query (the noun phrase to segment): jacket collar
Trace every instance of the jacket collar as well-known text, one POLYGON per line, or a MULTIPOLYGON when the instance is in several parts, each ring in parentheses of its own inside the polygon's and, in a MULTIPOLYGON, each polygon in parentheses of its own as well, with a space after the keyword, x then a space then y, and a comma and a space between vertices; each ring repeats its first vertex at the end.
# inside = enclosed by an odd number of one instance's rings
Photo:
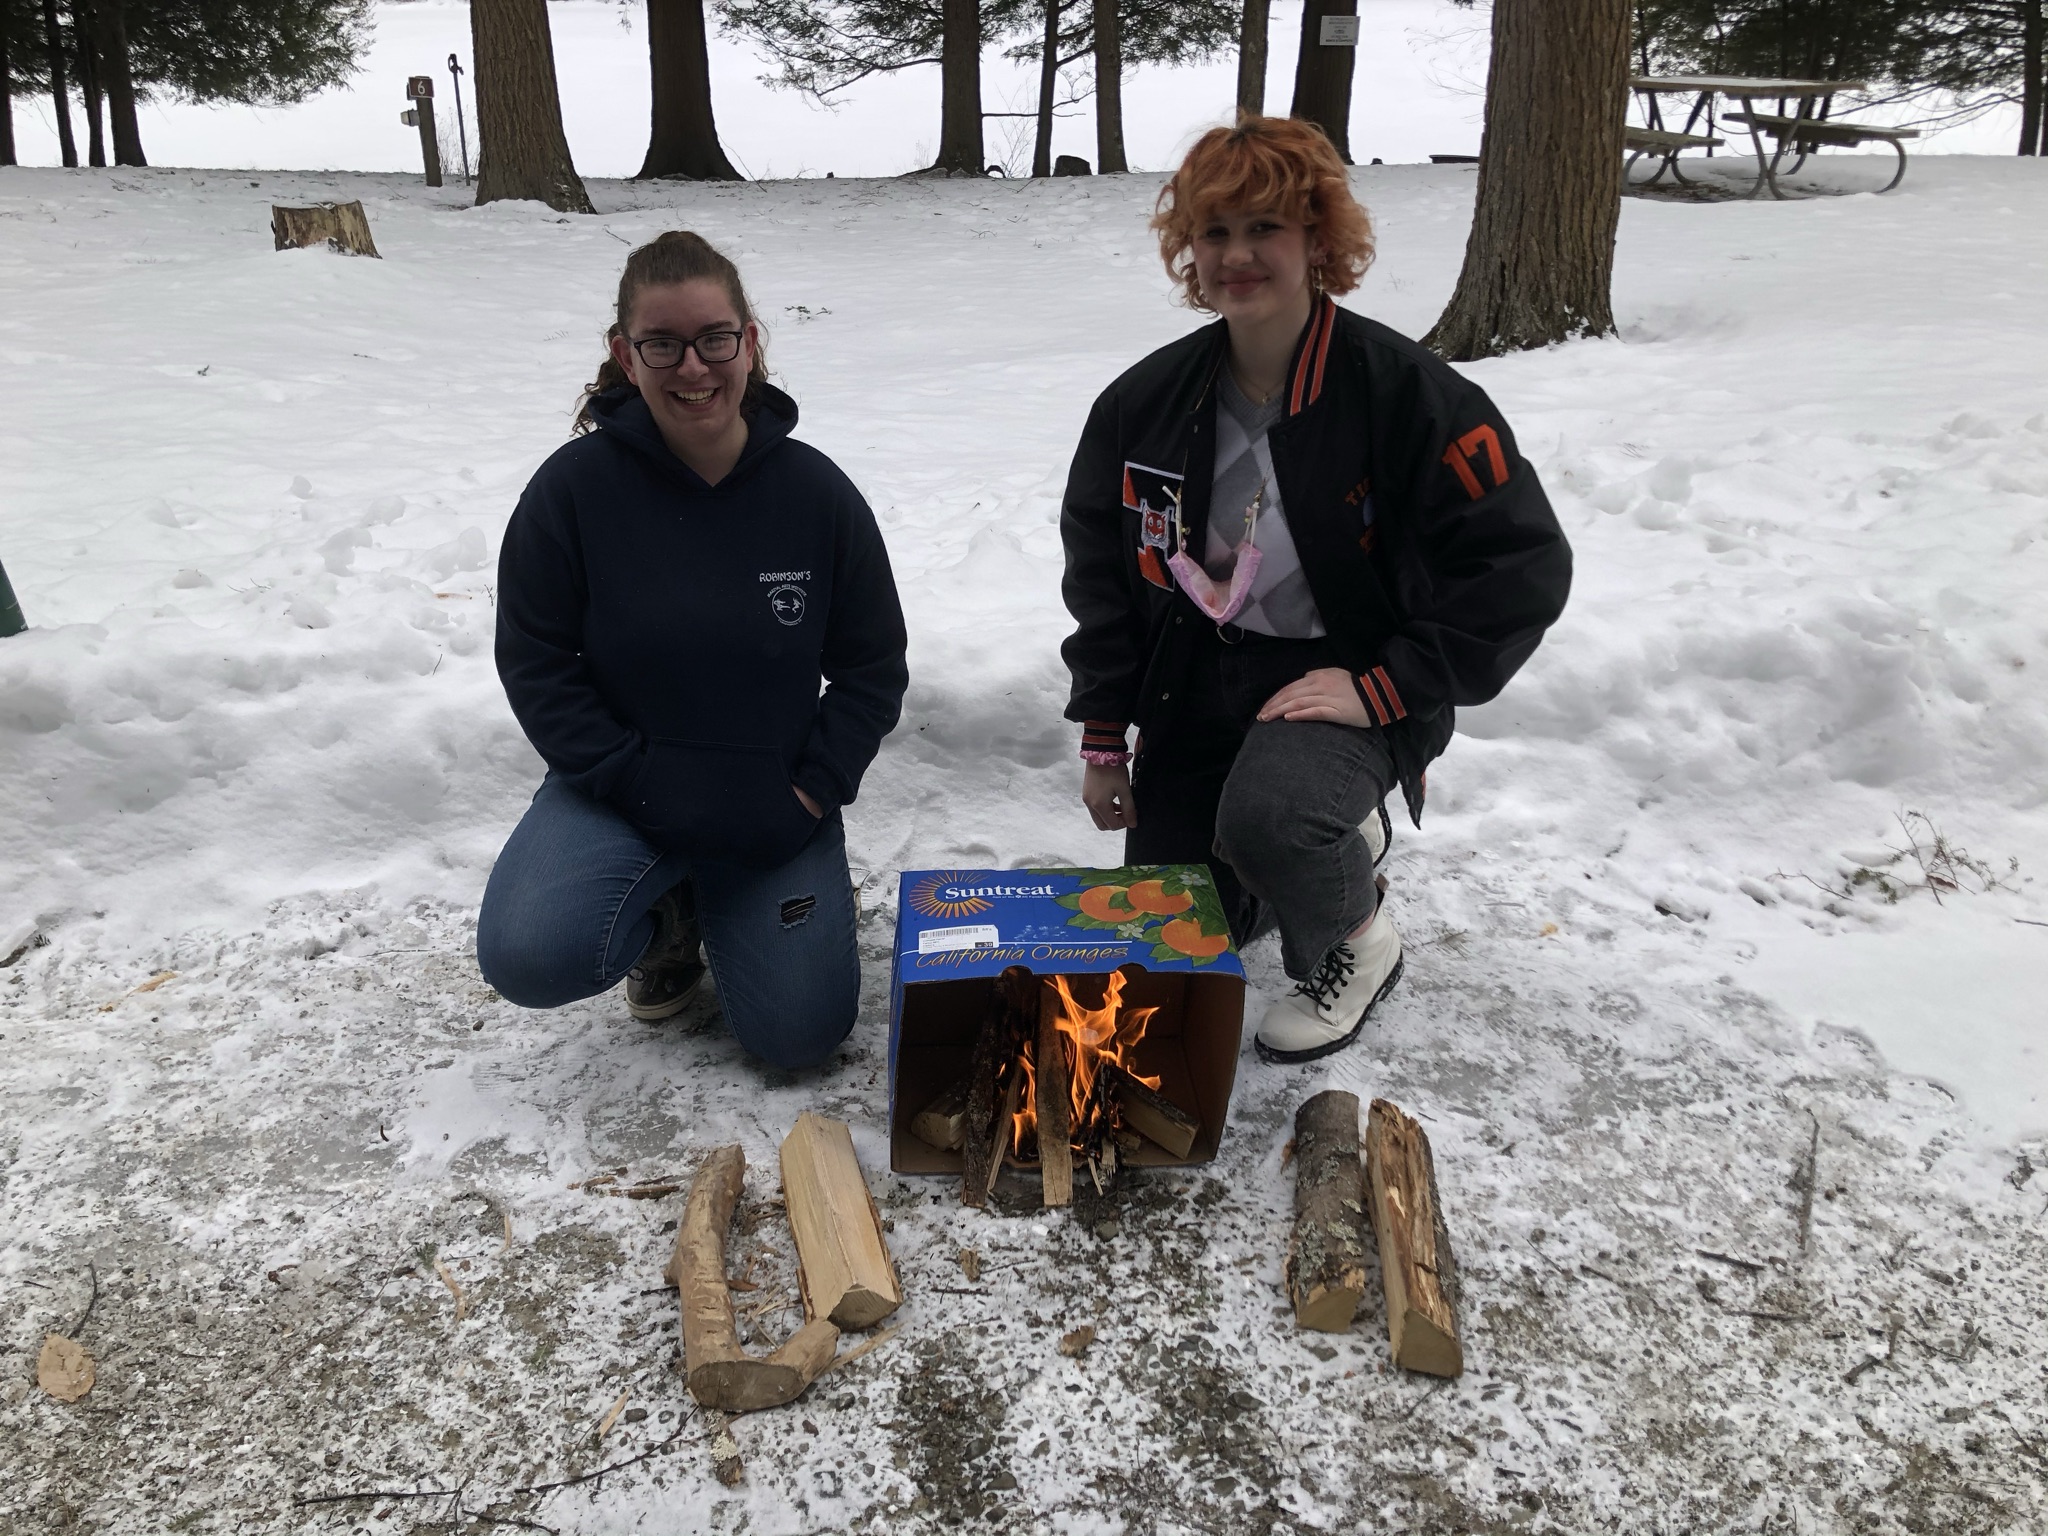
POLYGON ((617 386, 595 397, 590 404, 591 416, 602 431, 625 443, 680 479, 690 489, 701 491, 726 488, 739 482, 792 432, 799 416, 796 404, 782 389, 763 383, 755 405, 748 412, 749 439, 733 469, 713 488, 669 450, 642 396, 630 385, 617 386))

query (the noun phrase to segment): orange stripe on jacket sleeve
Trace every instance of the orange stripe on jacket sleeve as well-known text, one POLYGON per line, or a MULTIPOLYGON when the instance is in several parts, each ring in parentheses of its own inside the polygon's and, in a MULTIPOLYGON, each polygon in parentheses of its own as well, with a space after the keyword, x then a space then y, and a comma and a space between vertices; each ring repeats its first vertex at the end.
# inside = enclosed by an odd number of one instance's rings
POLYGON ((1391 706, 1397 718, 1405 718, 1407 712, 1395 687, 1384 666, 1380 665, 1372 669, 1373 675, 1391 706))
POLYGON ((1392 718, 1375 689, 1371 677, 1367 674, 1358 674, 1358 683, 1363 694, 1378 718, 1378 723, 1383 726, 1389 724, 1392 718))

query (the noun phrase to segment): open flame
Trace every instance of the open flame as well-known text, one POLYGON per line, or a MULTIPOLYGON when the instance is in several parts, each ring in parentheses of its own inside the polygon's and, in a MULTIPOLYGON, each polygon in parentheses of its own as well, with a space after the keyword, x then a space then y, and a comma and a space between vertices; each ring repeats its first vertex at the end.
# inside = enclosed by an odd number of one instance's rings
MULTIPOLYGON (((1053 975, 1046 980, 1061 1005, 1054 1023, 1066 1046, 1069 1062, 1070 1140, 1078 1150, 1096 1145, 1114 1126, 1102 1122, 1112 1108, 1095 1089, 1103 1064, 1112 1062, 1148 1087, 1158 1089, 1162 1079, 1137 1072, 1134 1053, 1158 1009, 1155 1005, 1123 1009, 1124 972, 1111 972, 1101 1006, 1090 1008, 1075 997, 1065 975, 1053 975)), ((1036 1085, 1035 1042, 1027 1042, 1020 1063, 1024 1076, 1019 1110, 1013 1118, 1013 1150, 1020 1154, 1036 1134, 1035 1091, 1036 1085)))

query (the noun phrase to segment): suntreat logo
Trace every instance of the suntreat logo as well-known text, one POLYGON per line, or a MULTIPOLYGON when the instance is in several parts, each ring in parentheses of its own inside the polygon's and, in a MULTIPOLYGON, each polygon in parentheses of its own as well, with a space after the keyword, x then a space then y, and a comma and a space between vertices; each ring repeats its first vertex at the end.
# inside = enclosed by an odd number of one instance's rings
POLYGON ((1058 893, 1051 884, 969 884, 973 877, 968 872, 948 871, 927 875, 913 887, 908 898, 912 910, 925 917, 955 919, 972 916, 988 911, 993 903, 991 898, 1032 897, 1052 897, 1058 893))

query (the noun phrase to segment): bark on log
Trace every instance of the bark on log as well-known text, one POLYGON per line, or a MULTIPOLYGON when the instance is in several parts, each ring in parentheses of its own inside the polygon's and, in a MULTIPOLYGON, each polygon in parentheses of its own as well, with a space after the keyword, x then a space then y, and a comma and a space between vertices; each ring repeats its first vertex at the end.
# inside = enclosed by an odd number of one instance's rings
POLYGON ((983 1204, 991 1199, 1010 1150, 1016 1117, 1021 1106, 1024 1075, 1021 1064, 1013 1062, 994 1125, 988 1170, 983 1191, 983 1204))
POLYGON ((962 1147, 969 1086, 966 1078, 954 1084, 911 1119, 910 1132, 921 1141, 937 1150, 957 1150, 962 1147))
POLYGON ((882 1233, 879 1218, 845 1123, 807 1112, 800 1115, 781 1149, 781 1166, 788 1217, 798 1251, 800 1278, 809 1317, 824 1317, 841 1330, 868 1329, 902 1305, 902 1291, 882 1233))
POLYGON ((1462 1373, 1462 1349, 1457 1327, 1458 1283, 1455 1263, 1443 1217, 1428 1139, 1420 1126, 1389 1101, 1375 1099, 1370 1106, 1367 1137, 1367 1162, 1372 1216, 1379 1244, 1393 1358, 1398 1367, 1454 1378, 1462 1373))
POLYGON ((1064 1040, 1056 1022, 1061 1008, 1057 994, 1049 987, 1041 987, 1034 1066, 1034 1108, 1037 1125, 1043 1204, 1049 1208, 1070 1206, 1073 1198, 1073 1169, 1070 1121, 1070 1070, 1064 1040))
POLYGON ((362 205, 358 200, 342 203, 326 203, 298 208, 272 205, 272 227, 276 251, 307 247, 324 243, 337 251, 375 258, 379 256, 362 205))
POLYGON ((1293 1236, 1285 1268, 1287 1289, 1300 1327, 1331 1333, 1349 1329, 1367 1284, 1365 1179, 1360 1157, 1358 1096, 1331 1089, 1311 1097, 1299 1107, 1295 1120, 1297 1182, 1293 1236))
POLYGON ((752 1411, 791 1402, 833 1361, 839 1329, 823 1318, 810 1320, 766 1359, 747 1356, 740 1346, 726 1275, 726 1234, 744 1181, 745 1157, 739 1146, 714 1150, 694 1177, 665 1277, 679 1289, 688 1390, 704 1406, 732 1412, 752 1411))
POLYGON ((1187 1157, 1200 1130, 1200 1122, 1166 1098, 1114 1064, 1104 1064, 1098 1081, 1106 1081, 1109 1093, 1120 1107, 1122 1123, 1178 1158, 1187 1157))
POLYGON ((1008 991, 1000 977, 994 986, 976 1038, 968 1078, 968 1092, 962 1126, 963 1179, 962 1203, 971 1207, 985 1207, 993 1180, 992 1169, 1000 1166, 1000 1147, 995 1138, 998 1080, 1004 1065, 1010 1037, 1008 991))

